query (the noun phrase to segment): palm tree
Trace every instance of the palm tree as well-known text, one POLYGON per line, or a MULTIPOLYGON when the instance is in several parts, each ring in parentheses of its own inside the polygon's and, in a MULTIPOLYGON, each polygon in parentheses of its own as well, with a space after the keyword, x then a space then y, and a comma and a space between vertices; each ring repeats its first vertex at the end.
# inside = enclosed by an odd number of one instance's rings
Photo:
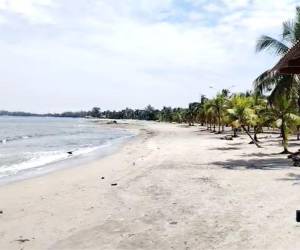
POLYGON ((213 132, 216 132, 216 124, 217 118, 216 113, 212 107, 213 100, 211 99, 210 99, 205 103, 204 107, 206 119, 206 121, 208 129, 209 130, 213 132))
POLYGON ((226 109, 226 99, 224 95, 222 94, 217 94, 217 96, 208 102, 207 103, 207 108, 212 110, 210 111, 213 112, 217 115, 216 116, 218 123, 218 133, 221 133, 221 127, 223 124, 223 119, 224 113, 226 109))
POLYGON ((276 125, 280 128, 282 139, 282 144, 284 149, 282 153, 283 154, 285 154, 290 153, 288 149, 288 136, 295 126, 300 125, 300 117, 294 113, 296 113, 296 106, 291 99, 288 98, 284 95, 280 95, 282 96, 278 96, 274 103, 271 106, 273 113, 277 120, 276 121, 276 125))
MULTIPOLYGON (((298 105, 300 108, 300 91, 299 80, 296 75, 284 75, 272 74, 267 70, 258 77, 254 82, 254 87, 256 91, 260 93, 267 92, 271 91, 270 95, 268 99, 271 104, 275 99, 283 93, 285 93, 287 97, 298 98, 298 105)), ((295 45, 300 39, 300 7, 296 7, 296 16, 294 20, 288 21, 283 23, 283 27, 280 40, 274 38, 266 35, 261 36, 257 42, 256 47, 256 51, 259 52, 266 50, 272 51, 276 55, 281 57, 285 55, 291 47, 295 45)))
POLYGON ((227 109, 227 118, 228 120, 231 124, 233 128, 242 128, 247 135, 249 136, 252 141, 257 147, 261 147, 257 142, 252 136, 246 126, 255 126, 257 121, 258 117, 255 112, 255 110, 251 107, 252 105, 251 97, 242 96, 240 95, 236 95, 231 98, 230 103, 231 108, 227 109))
POLYGON ((251 108, 256 111, 255 112, 257 116, 255 124, 253 128, 254 128, 254 140, 257 142, 259 142, 257 135, 263 131, 263 127, 266 126, 268 126, 273 121, 273 117, 270 110, 268 108, 268 104, 266 99, 262 96, 256 93, 257 94, 252 94, 250 98, 251 102, 251 108))

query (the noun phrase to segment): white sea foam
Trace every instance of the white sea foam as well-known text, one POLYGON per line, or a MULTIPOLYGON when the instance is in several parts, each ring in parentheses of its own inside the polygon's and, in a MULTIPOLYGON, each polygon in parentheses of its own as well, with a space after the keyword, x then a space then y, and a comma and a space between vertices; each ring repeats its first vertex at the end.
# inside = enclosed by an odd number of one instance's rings
POLYGON ((82 155, 86 155, 91 153, 97 150, 102 150, 100 149, 111 147, 115 143, 116 143, 122 139, 123 140, 132 136, 124 136, 124 137, 109 141, 99 146, 84 147, 74 150, 71 155, 64 151, 53 151, 33 153, 27 153, 27 158, 31 158, 28 160, 20 163, 7 166, 3 165, 0 168, 0 178, 16 175, 20 172, 28 170, 35 170, 33 169, 41 170, 44 166, 61 161, 76 157, 82 155))
POLYGON ((121 141, 133 135, 125 131, 114 129, 106 129, 95 125, 84 119, 42 118, 17 118, 13 117, 7 118, 0 117, 0 179, 5 181, 8 177, 32 176, 36 173, 45 173, 64 166, 56 163, 70 159, 75 159, 82 155, 88 155, 95 151, 99 151, 95 156, 102 154, 101 152, 110 152, 111 147, 121 141), (70 150, 73 154, 69 154, 70 150))

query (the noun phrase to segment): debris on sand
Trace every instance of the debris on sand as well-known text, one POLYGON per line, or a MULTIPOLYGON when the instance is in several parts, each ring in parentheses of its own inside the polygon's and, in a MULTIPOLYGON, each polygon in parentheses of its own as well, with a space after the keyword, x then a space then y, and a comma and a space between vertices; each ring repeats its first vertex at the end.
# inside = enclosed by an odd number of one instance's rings
POLYGON ((109 121, 105 124, 111 125, 109 124, 117 124, 117 121, 115 120, 111 121, 109 121))
POLYGON ((115 183, 112 183, 111 186, 117 186, 119 184, 115 183))
POLYGON ((226 135, 226 136, 219 138, 222 140, 233 140, 233 136, 229 135, 226 135))
POLYGON ((101 179, 104 180, 106 178, 102 176, 101 179))
POLYGON ((20 243, 24 243, 30 241, 29 239, 25 239, 21 238, 16 240, 14 240, 20 243))

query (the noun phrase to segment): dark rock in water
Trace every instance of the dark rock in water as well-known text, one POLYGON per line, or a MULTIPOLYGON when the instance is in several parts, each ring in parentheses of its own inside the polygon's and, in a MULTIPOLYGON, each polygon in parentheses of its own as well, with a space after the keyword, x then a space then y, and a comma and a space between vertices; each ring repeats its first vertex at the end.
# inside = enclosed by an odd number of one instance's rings
POLYGON ((67 154, 72 155, 73 153, 73 151, 68 151, 67 154))
POLYGON ((119 184, 115 183, 112 183, 111 186, 117 186, 119 184))

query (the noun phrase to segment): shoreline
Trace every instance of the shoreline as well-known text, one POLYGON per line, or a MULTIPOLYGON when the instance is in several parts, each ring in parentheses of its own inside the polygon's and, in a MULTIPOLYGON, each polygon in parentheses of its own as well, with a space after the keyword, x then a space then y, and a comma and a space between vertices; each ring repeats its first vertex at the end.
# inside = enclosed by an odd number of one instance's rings
POLYGON ((98 148, 90 152, 72 156, 68 158, 64 158, 59 160, 48 163, 31 168, 20 170, 17 174, 9 176, 3 177, 0 180, 0 186, 6 185, 24 180, 42 176, 50 174, 53 172, 59 171, 70 168, 79 167, 90 164, 102 158, 115 153, 125 144, 131 141, 135 137, 139 135, 139 129, 128 125, 127 123, 122 122, 119 124, 106 124, 107 120, 96 120, 92 122, 99 123, 98 127, 99 126, 109 129, 118 130, 125 130, 132 134, 130 135, 115 139, 99 146, 98 148))
POLYGON ((295 221, 295 210, 299 209, 300 199, 298 192, 300 181, 300 169, 291 166, 291 162, 284 156, 276 154, 282 150, 278 144, 277 135, 264 140, 263 150, 248 144, 249 139, 243 135, 232 141, 219 140, 222 135, 211 134, 198 127, 187 127, 176 124, 146 123, 138 124, 141 134, 122 146, 117 152, 81 167, 69 168, 38 177, 0 187, 0 228, 0 248, 8 250, 31 249, 81 249, 131 249, 278 249, 298 249, 300 245, 297 240, 300 235, 300 231, 295 221))

